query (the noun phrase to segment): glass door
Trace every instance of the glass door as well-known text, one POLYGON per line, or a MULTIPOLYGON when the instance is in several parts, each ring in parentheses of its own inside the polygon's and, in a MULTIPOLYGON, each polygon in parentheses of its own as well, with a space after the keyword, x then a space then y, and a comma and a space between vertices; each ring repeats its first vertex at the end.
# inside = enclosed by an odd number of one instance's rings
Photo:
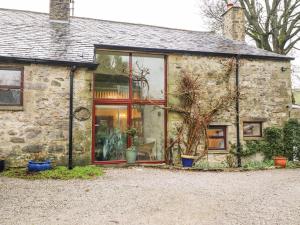
POLYGON ((96 161, 108 161, 125 160, 125 151, 124 151, 127 147, 127 138, 126 133, 128 121, 128 107, 125 105, 95 105, 95 123, 94 121, 95 130, 94 147, 95 145, 94 157, 96 161))

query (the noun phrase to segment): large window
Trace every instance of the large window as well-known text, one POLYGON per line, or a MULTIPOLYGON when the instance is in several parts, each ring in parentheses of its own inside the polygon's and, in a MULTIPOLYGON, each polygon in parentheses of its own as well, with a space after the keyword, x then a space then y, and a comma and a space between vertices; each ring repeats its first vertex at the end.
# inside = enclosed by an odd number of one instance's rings
POLYGON ((9 106, 18 106, 22 105, 22 100, 23 92, 22 87, 23 89, 23 75, 22 70, 12 69, 1 69, 0 67, 0 105, 9 106))
POLYGON ((94 75, 94 110, 95 114, 94 121, 94 157, 95 161, 120 161, 124 160, 124 150, 131 145, 130 140, 126 137, 125 132, 128 127, 133 127, 137 129, 138 133, 137 150, 138 148, 138 160, 143 161, 164 161, 165 133, 165 113, 163 108, 166 104, 165 93, 165 57, 160 55, 128 53, 112 51, 104 51, 100 50, 96 52, 96 60, 99 65, 94 75))
POLYGON ((208 149, 211 150, 225 150, 226 148, 226 126, 210 126, 208 130, 208 136, 209 140, 208 149))

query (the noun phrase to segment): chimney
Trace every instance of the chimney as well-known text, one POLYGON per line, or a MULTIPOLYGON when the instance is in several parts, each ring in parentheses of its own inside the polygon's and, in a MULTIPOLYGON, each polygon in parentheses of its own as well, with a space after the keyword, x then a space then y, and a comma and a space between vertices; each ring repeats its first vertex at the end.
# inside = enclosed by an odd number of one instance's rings
POLYGON ((228 3, 226 12, 222 15, 223 19, 223 33, 224 37, 225 37, 232 40, 241 41, 245 41, 245 17, 243 8, 239 6, 232 3, 228 3))
POLYGON ((70 15, 70 4, 71 0, 50 0, 50 11, 49 16, 50 20, 68 21, 69 21, 70 15))

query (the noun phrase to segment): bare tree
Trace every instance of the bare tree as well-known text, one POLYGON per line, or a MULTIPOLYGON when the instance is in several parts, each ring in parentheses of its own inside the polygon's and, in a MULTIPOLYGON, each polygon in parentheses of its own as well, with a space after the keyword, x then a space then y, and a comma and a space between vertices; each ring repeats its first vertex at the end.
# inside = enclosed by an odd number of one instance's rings
POLYGON ((300 0, 238 0, 234 1, 224 0, 207 0, 200 3, 201 7, 200 9, 202 13, 209 21, 212 29, 219 31, 221 30, 222 22, 221 14, 225 12, 227 2, 231 2, 237 4, 244 8, 247 23, 246 26, 246 34, 254 40, 258 48, 260 48, 277 53, 287 55, 293 48, 298 49, 296 45, 300 40, 300 0))

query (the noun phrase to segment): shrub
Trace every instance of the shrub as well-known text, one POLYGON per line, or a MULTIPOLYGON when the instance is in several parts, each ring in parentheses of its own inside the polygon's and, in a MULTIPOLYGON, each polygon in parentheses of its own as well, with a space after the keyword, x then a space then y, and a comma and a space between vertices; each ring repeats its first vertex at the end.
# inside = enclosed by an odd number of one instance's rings
POLYGON ((275 156, 286 156, 283 143, 283 133, 282 128, 276 127, 269 127, 264 129, 264 140, 260 142, 260 146, 264 154, 266 159, 272 159, 274 155, 275 156))
POLYGON ((283 129, 283 142, 287 158, 290 160, 293 160, 296 156, 296 158, 300 159, 300 125, 297 119, 291 119, 285 123, 283 129))

